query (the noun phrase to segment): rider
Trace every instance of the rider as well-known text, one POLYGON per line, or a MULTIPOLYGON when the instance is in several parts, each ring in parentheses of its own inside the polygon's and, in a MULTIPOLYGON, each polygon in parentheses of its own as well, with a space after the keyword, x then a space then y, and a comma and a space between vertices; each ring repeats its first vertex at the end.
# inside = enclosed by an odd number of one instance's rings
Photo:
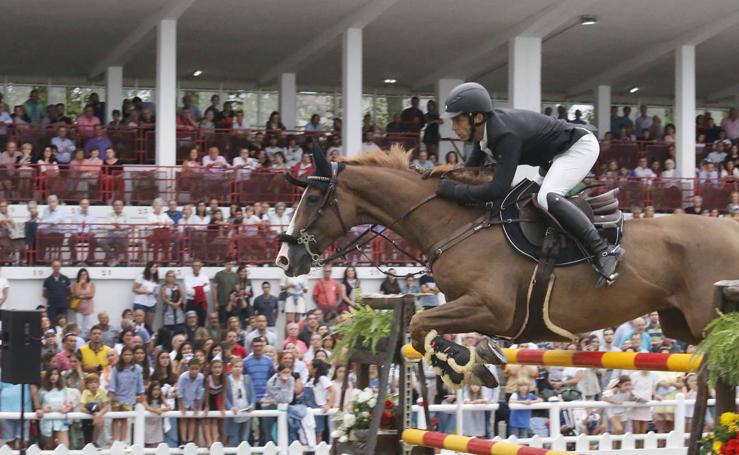
POLYGON ((512 109, 494 109, 487 90, 478 83, 463 83, 452 90, 447 98, 443 117, 452 119, 452 128, 462 140, 474 142, 474 149, 465 164, 469 167, 480 166, 489 158, 497 161, 493 180, 489 183, 478 185, 466 185, 450 179, 441 179, 437 189, 437 195, 462 203, 495 201, 504 197, 510 189, 518 164, 540 166, 537 181, 541 186, 536 200, 539 207, 550 214, 572 235, 593 254, 593 261, 600 274, 597 285, 610 284, 617 276, 615 269, 624 252, 621 247, 612 245, 602 238, 588 217, 564 196, 586 176, 598 158, 600 147, 595 136, 589 130, 531 111, 512 109))

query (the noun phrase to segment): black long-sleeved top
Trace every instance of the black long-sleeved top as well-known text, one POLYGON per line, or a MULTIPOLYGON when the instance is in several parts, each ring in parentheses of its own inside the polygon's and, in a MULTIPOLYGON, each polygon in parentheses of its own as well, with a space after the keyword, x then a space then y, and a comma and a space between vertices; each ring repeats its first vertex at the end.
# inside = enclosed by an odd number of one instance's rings
POLYGON ((494 158, 496 162, 494 177, 491 183, 469 187, 472 198, 483 201, 497 200, 503 197, 510 188, 518 165, 538 166, 548 169, 554 157, 566 151, 576 142, 588 132, 574 124, 567 123, 532 111, 513 109, 495 109, 493 115, 486 121, 486 151, 482 148, 480 142, 476 142, 473 150, 466 162, 467 167, 481 166, 489 158, 494 158))

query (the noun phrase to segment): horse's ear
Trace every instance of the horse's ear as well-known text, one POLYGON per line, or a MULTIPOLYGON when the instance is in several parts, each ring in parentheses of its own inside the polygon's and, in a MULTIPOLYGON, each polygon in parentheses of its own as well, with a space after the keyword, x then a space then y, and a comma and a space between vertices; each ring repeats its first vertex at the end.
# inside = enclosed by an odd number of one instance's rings
POLYGON ((331 166, 327 159, 323 150, 320 146, 314 142, 312 152, 313 163, 314 163, 316 169, 315 170, 314 175, 324 177, 331 177, 332 175, 331 166))
POLYGON ((291 184, 302 188, 306 188, 308 186, 308 182, 302 179, 300 179, 294 176, 289 172, 285 172, 285 179, 291 184))

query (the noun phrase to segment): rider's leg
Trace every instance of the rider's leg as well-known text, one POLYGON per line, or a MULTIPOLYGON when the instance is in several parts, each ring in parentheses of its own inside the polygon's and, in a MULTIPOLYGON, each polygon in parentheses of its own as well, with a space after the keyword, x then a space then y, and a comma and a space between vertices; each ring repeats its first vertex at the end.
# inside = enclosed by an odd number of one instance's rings
POLYGON ((615 271, 617 264, 624 252, 622 248, 610 245, 602 239, 590 220, 576 207, 564 197, 572 188, 583 180, 590 171, 598 157, 599 151, 599 145, 595 136, 589 133, 581 138, 566 152, 555 158, 541 186, 537 199, 539 206, 548 212, 558 220, 562 227, 575 237, 594 255, 594 263, 603 276, 599 277, 597 284, 600 286, 616 278, 615 271))

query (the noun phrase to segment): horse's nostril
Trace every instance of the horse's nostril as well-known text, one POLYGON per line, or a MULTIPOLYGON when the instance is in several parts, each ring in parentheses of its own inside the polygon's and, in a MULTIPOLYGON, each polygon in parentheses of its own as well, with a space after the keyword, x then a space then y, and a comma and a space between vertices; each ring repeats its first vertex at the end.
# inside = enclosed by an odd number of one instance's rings
POLYGON ((288 267, 289 263, 289 259, 285 256, 279 256, 276 261, 276 265, 277 265, 282 268, 285 269, 288 267))

